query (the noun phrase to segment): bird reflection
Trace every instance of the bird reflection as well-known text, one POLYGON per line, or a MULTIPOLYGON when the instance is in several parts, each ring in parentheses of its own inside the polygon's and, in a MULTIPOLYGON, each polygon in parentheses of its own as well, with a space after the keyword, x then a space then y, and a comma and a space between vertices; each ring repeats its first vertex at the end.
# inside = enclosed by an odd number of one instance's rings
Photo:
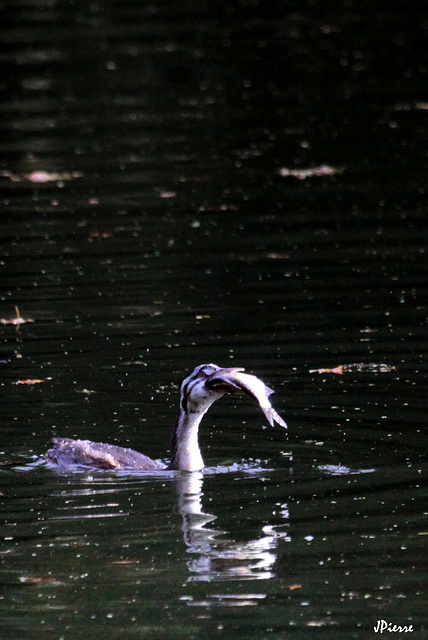
MULTIPOLYGON (((276 551, 279 539, 288 539, 288 533, 280 530, 284 527, 277 527, 268 524, 262 528, 262 535, 254 540, 241 543, 228 539, 227 532, 207 526, 216 519, 216 515, 204 513, 202 504, 203 490, 203 473, 177 472, 176 483, 177 498, 175 507, 182 517, 183 538, 188 553, 193 556, 187 563, 189 574, 188 582, 236 579, 245 580, 268 579, 273 576, 273 568, 277 558, 276 551)), ((282 505, 282 516, 288 519, 288 508, 282 505)))

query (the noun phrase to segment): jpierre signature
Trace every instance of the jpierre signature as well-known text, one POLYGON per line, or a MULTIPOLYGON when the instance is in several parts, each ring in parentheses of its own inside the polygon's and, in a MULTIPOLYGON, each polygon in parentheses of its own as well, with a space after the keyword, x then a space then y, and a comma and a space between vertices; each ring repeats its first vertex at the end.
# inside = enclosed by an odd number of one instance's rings
POLYGON ((382 619, 377 620, 374 630, 377 633, 389 632, 392 633, 409 633, 413 632, 413 624, 407 625, 400 625, 392 623, 382 619))

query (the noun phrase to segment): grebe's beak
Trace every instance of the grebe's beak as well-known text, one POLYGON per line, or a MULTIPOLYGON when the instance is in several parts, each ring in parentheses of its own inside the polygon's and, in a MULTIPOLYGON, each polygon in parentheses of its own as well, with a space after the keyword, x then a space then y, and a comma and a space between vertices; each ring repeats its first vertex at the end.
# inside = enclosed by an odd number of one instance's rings
POLYGON ((240 368, 221 368, 207 378, 205 385, 210 389, 224 393, 241 393, 244 392, 234 376, 237 372, 242 372, 246 369, 240 368))

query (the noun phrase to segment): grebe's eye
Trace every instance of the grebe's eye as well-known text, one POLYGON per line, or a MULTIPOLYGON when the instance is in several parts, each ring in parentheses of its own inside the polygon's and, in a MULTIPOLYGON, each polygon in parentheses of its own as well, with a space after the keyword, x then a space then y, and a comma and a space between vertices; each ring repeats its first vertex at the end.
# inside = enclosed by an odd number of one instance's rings
POLYGON ((200 378, 207 378, 217 371, 221 368, 216 365, 212 364, 207 364, 209 365, 201 365, 197 370, 197 376, 200 378))

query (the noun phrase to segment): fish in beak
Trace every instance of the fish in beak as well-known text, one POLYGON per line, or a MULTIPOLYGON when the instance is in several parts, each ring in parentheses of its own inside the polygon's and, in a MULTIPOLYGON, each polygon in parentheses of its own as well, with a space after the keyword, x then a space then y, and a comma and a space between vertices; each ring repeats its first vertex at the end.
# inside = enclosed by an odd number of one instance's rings
POLYGON ((275 422, 287 429, 287 424, 272 407, 268 397, 274 392, 265 383, 254 375, 246 374, 242 368, 221 368, 208 377, 205 384, 210 389, 216 390, 222 393, 243 393, 249 396, 258 402, 263 412, 272 427, 275 422))

